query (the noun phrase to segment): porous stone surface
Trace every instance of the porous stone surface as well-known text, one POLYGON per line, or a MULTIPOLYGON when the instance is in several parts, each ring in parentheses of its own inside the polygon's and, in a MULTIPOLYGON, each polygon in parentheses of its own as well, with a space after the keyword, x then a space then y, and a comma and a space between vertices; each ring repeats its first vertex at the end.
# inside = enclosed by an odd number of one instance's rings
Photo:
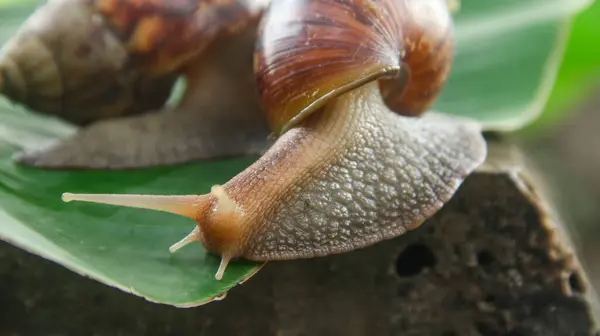
POLYGON ((500 169, 491 158, 485 168, 470 176, 447 205, 420 228, 397 238, 354 252, 313 259, 269 263, 256 276, 231 291, 225 299, 192 309, 181 309, 152 303, 77 275, 55 264, 4 243, 0 244, 0 335, 316 335, 491 336, 495 335, 548 336, 573 336, 598 335, 594 325, 595 297, 563 231, 545 209, 545 203, 536 198, 537 185, 521 178, 517 171, 500 169))

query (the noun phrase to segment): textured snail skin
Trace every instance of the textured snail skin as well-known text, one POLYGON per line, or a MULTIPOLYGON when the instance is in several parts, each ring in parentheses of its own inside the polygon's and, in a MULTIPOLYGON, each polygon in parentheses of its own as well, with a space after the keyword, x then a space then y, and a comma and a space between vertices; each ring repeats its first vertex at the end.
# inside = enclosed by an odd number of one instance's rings
POLYGON ((0 53, 0 93, 38 112, 53 115, 78 125, 86 125, 76 135, 41 148, 34 148, 13 157, 18 164, 49 169, 126 169, 175 164, 211 158, 262 153, 269 142, 267 138, 269 131, 261 112, 252 71, 254 42, 257 22, 268 0, 51 0, 35 11, 0 53), (164 106, 178 75, 184 76, 187 85, 182 100, 174 106, 164 106))
MULTIPOLYGON (((263 261, 313 257, 355 250, 402 234, 419 226, 449 200, 467 175, 482 163, 486 155, 486 146, 478 124, 458 118, 429 113, 416 117, 393 112, 382 88, 390 83, 378 81, 381 75, 399 73, 401 49, 407 39, 400 39, 386 29, 392 27, 411 30, 423 26, 428 20, 416 21, 414 16, 407 27, 402 21, 377 21, 379 36, 369 37, 374 41, 391 43, 373 43, 359 38, 373 20, 365 16, 367 12, 377 18, 410 8, 423 0, 374 1, 362 0, 277 0, 266 11, 256 57, 259 85, 270 126, 281 134, 273 145, 254 163, 222 186, 214 186, 208 194, 181 196, 122 195, 64 195, 64 201, 86 201, 172 212, 193 219, 197 224, 189 235, 171 247, 172 252, 194 241, 200 241, 207 250, 223 258, 215 278, 221 279, 229 260, 240 258, 263 261), (372 56, 358 52, 348 59, 350 41, 365 46, 372 56), (314 12, 308 26, 304 16, 294 16, 289 13, 301 13, 303 8, 322 10, 318 16, 314 12), (343 24, 333 19, 335 12, 360 21, 349 20, 343 24), (301 44, 287 39, 309 36, 301 44), (294 110, 300 118, 288 118, 294 110), (401 48, 395 54, 389 45, 401 48), (287 59, 287 68, 278 62, 287 59), (277 99, 265 95, 276 94, 277 99), (357 73, 365 77, 354 78, 357 73), (321 24, 327 27, 313 28, 321 24), (367 10, 359 6, 370 6, 367 10)), ((447 72, 445 64, 439 75, 412 78, 434 78, 429 88, 419 81, 409 80, 406 85, 417 85, 423 101, 409 102, 399 99, 400 107, 427 106, 435 96, 447 72)), ((430 4, 445 6, 445 1, 430 0, 430 4)), ((412 92, 409 86, 404 92, 412 92)))
POLYGON ((464 177, 482 162, 486 150, 477 125, 457 121, 433 114, 420 118, 407 118, 391 113, 379 95, 377 83, 371 82, 344 95, 285 134, 260 160, 222 187, 237 205, 239 216, 232 220, 213 220, 217 203, 214 199, 198 200, 197 220, 204 245, 210 250, 227 258, 241 257, 256 260, 275 260, 314 257, 354 250, 394 237, 417 227, 439 209, 450 199, 464 177))
POLYGON ((416 1, 412 0, 281 0, 273 3, 262 21, 257 50, 257 64, 256 68, 259 91, 266 107, 269 123, 276 133, 285 132, 334 97, 376 79, 381 79, 380 86, 388 107, 401 115, 418 115, 424 112, 433 102, 447 78, 452 61, 453 30, 450 13, 445 0, 416 1))

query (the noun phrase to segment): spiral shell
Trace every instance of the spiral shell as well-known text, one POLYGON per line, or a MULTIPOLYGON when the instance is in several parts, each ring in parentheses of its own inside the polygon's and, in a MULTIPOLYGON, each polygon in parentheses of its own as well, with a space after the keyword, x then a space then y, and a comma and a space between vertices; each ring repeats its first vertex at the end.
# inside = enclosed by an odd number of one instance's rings
POLYGON ((176 79, 190 62, 198 62, 203 50, 217 38, 244 28, 250 22, 257 19, 269 0, 184 0, 178 1, 156 0, 50 0, 38 9, 27 19, 14 37, 4 46, 0 55, 0 92, 12 100, 40 113, 54 115, 78 125, 86 125, 101 119, 140 114, 159 110, 167 100, 176 79))
POLYGON ((452 62, 452 21, 445 0, 279 0, 271 4, 263 19, 260 37, 257 46, 255 64, 258 86, 267 114, 268 121, 276 134, 283 133, 320 108, 330 99, 373 80, 380 79, 380 88, 386 102, 391 109, 403 115, 419 115, 429 107, 445 82, 452 62))
POLYGON ((200 53, 215 39, 225 35, 233 34, 248 26, 251 22, 258 19, 264 8, 268 5, 268 0, 183 0, 179 1, 157 0, 87 0, 92 2, 99 12, 108 22, 127 48, 132 62, 145 71, 156 73, 161 73, 173 71, 200 53))

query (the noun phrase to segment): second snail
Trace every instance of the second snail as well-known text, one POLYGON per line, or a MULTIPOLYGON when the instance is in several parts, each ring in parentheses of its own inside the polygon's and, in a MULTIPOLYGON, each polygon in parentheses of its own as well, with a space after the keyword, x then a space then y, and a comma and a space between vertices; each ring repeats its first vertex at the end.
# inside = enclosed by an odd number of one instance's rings
POLYGON ((63 194, 64 201, 85 201, 165 211, 188 217, 196 222, 190 234, 170 248, 173 252, 191 242, 198 242, 222 259, 216 278, 221 279, 230 260, 241 258, 262 261, 317 257, 359 249, 417 228, 448 201, 465 178, 484 161, 486 145, 477 123, 428 111, 443 88, 452 69, 454 33, 451 11, 446 0, 193 0, 174 3, 158 0, 51 0, 35 12, 0 53, 0 90, 9 98, 39 112, 53 115, 81 126, 81 131, 73 137, 36 152, 21 153, 15 160, 21 164, 48 169, 113 169, 140 168, 238 155, 259 154, 260 158, 237 176, 204 194, 175 196, 63 194), (175 106, 164 105, 178 75, 186 78, 186 92, 175 106))

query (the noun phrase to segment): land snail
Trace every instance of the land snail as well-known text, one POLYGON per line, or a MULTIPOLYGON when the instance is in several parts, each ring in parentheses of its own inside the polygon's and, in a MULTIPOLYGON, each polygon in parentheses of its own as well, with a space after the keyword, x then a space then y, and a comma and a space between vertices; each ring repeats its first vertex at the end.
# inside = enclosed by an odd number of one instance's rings
MULTIPOLYGON (((446 204, 466 177, 483 162, 486 155, 486 145, 477 123, 429 111, 448 78, 453 58, 453 23, 447 0, 367 0, 183 1, 170 5, 148 0, 145 8, 139 0, 52 0, 48 5, 59 11, 67 6, 84 21, 110 23, 102 44, 93 39, 91 48, 107 65, 109 60, 115 64, 106 80, 109 87, 120 74, 120 88, 109 106, 103 100, 77 101, 80 106, 96 104, 104 110, 79 135, 41 153, 26 154, 20 163, 47 168, 134 168, 239 154, 260 153, 260 159, 222 185, 216 185, 207 194, 174 196, 63 193, 63 200, 92 202, 164 211, 184 216, 197 222, 191 233, 171 247, 171 253, 192 242, 199 242, 210 252, 222 257, 215 277, 221 280, 229 261, 236 259, 263 261, 316 257, 357 250, 415 229, 446 204), (165 100, 162 94, 145 104, 135 99, 172 84, 172 73, 184 74, 188 83, 182 102, 167 112, 139 114, 143 108, 160 109, 165 100), (108 138, 124 139, 121 134, 132 134, 130 144, 149 139, 161 149, 155 153, 144 147, 135 147, 136 153, 122 156, 117 145, 104 145, 108 138), (159 34, 169 19, 180 23, 169 34, 159 34), (106 48, 110 41, 121 55, 118 61, 106 48), (272 132, 274 143, 264 142, 272 132), (125 69, 136 75, 129 78, 125 69)), ((12 55, 41 39, 26 40, 24 32, 34 31, 39 36, 54 23, 38 18, 39 23, 21 31, 20 39, 10 45, 12 55)), ((81 62, 81 80, 90 83, 93 62, 81 62)), ((46 103, 39 93, 28 106, 41 108, 46 103)), ((18 96, 13 79, 12 100, 24 102, 27 95, 18 96)), ((85 36, 85 31, 70 33, 85 36)), ((5 83, 10 74, 4 70, 5 83)))

